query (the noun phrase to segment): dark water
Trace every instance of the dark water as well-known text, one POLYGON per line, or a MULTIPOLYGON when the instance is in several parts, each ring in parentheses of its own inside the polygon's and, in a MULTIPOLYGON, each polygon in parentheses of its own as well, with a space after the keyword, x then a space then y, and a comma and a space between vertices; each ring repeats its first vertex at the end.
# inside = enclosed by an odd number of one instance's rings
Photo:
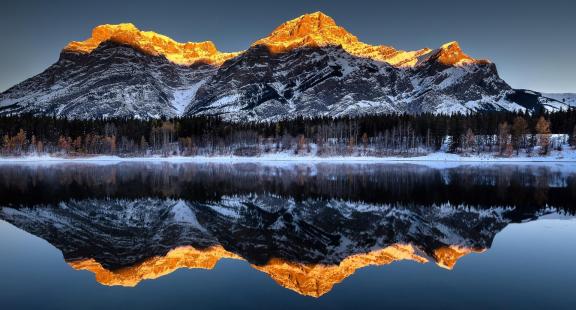
POLYGON ((576 165, 464 165, 451 167, 404 164, 291 164, 280 165, 230 164, 123 163, 119 164, 36 164, 0 165, 0 305, 2 309, 153 309, 176 308, 218 309, 323 309, 375 308, 406 309, 572 309, 576 303, 576 203, 576 165))

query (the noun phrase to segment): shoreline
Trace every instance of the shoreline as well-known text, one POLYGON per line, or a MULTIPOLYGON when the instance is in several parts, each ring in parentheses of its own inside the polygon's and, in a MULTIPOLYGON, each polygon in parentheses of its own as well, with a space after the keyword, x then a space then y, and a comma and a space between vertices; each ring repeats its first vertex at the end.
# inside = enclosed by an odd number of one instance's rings
POLYGON ((140 162, 169 162, 192 163, 272 163, 276 162, 281 163, 402 163, 435 162, 439 163, 443 162, 450 163, 530 163, 571 163, 576 164, 576 152, 569 151, 571 156, 560 156, 556 155, 528 157, 524 156, 504 158, 487 155, 485 156, 463 156, 455 154, 441 153, 434 153, 422 156, 408 157, 400 157, 396 156, 384 157, 340 156, 328 156, 328 157, 275 154, 252 157, 232 156, 171 156, 167 157, 157 156, 131 157, 109 156, 69 157, 60 157, 47 155, 39 156, 9 157, 0 157, 0 164, 21 163, 71 163, 140 162))

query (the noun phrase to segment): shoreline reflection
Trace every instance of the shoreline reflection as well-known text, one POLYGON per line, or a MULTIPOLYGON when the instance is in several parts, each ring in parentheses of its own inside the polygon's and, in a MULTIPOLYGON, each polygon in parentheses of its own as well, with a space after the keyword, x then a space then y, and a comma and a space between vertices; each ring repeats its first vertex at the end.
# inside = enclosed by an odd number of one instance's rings
POLYGON ((94 272, 97 281, 103 285, 134 287, 144 280, 159 278, 180 269, 212 269, 222 259, 243 260, 253 268, 266 274, 279 285, 305 296, 320 297, 360 269, 369 266, 381 266, 400 261, 431 263, 450 270, 466 255, 488 251, 496 235, 511 223, 529 222, 553 214, 573 215, 572 198, 576 198, 576 172, 556 167, 520 166, 433 168, 409 164, 387 165, 295 165, 275 167, 250 164, 227 165, 197 164, 121 164, 108 166, 60 165, 44 167, 16 166, 0 166, 0 219, 45 240, 61 251, 65 260, 73 269, 94 272))

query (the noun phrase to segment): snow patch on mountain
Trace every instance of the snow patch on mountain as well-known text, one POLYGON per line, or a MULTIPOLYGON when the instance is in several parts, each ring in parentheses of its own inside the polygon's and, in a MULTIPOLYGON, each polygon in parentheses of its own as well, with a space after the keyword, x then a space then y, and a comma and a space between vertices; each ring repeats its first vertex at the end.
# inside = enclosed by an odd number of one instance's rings
POLYGON ((544 97, 553 99, 563 104, 568 105, 572 107, 576 107, 576 94, 574 93, 542 93, 541 95, 544 97))
POLYGON ((198 90, 207 80, 201 80, 201 81, 190 86, 185 87, 181 88, 175 89, 172 94, 173 96, 173 100, 171 104, 174 109, 177 116, 183 116, 186 110, 186 109, 195 97, 198 90))

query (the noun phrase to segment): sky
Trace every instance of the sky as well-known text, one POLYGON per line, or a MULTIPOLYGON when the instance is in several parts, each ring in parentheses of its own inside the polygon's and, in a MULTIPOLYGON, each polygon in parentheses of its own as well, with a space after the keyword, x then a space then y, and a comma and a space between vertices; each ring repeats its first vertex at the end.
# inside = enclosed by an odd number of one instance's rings
POLYGON ((180 42, 212 40, 221 51, 245 50, 253 42, 266 35, 283 22, 306 13, 321 11, 332 17, 342 26, 366 43, 388 45, 405 50, 413 50, 425 47, 434 48, 451 41, 458 41, 465 52, 476 58, 486 58, 496 63, 500 76, 515 88, 523 88, 546 92, 576 92, 576 1, 563 0, 525 1, 508 0, 458 1, 421 1, 417 0, 373 1, 356 0, 340 1, 285 0, 187 1, 156 0, 126 1, 117 0, 69 1, 36 1, 21 0, 1 3, 0 11, 0 92, 41 72, 56 61, 62 48, 70 41, 87 39, 90 35, 92 28, 100 24, 130 22, 143 30, 151 30, 168 36, 180 42))

